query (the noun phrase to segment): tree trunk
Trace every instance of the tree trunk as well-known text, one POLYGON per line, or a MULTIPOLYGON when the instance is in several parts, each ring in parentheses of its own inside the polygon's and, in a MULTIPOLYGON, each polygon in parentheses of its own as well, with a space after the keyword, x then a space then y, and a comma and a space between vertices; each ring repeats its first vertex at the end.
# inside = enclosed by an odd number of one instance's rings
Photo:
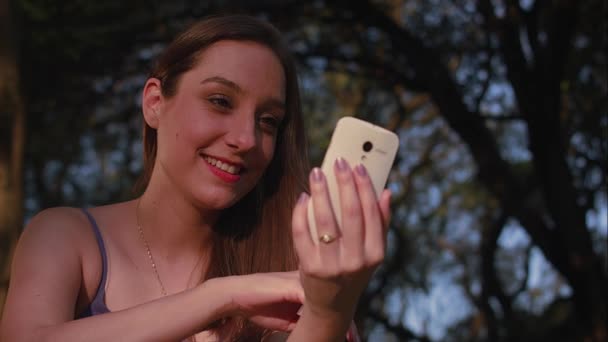
POLYGON ((20 90, 17 57, 16 31, 11 16, 11 4, 9 0, 0 0, 0 313, 4 304, 9 280, 12 253, 21 229, 23 216, 23 166, 25 123, 25 112, 20 90))

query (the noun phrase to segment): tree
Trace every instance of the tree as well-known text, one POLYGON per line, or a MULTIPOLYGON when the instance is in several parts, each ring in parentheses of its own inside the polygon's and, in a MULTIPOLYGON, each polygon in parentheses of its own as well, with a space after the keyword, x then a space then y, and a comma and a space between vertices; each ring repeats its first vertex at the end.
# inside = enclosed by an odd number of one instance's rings
POLYGON ((111 1, 97 4, 74 0, 53 4, 37 0, 20 0, 17 7, 24 12, 21 68, 28 109, 27 144, 25 169, 26 217, 41 208, 62 204, 82 206, 132 197, 130 185, 140 171, 138 94, 150 61, 172 34, 196 18, 219 12, 246 12, 266 17, 281 27, 299 60, 305 111, 310 134, 312 160, 319 161, 336 118, 351 113, 395 130, 402 138, 402 147, 389 183, 395 194, 388 257, 361 302, 358 318, 369 339, 426 340, 606 340, 606 237, 589 218, 606 209, 607 132, 605 38, 597 23, 604 25, 602 1, 388 1, 268 1, 252 3, 229 1, 213 3, 182 1, 171 4, 111 1), (534 282, 536 260, 547 260, 546 280, 534 282), (444 301, 441 314, 434 314, 423 304, 431 298, 444 301))
POLYGON ((18 68, 18 58, 16 38, 15 22, 11 16, 11 3, 1 0, 0 5, 0 308, 3 305, 8 284, 12 250, 20 233, 21 223, 23 215, 23 163, 25 132, 25 117, 26 113, 21 92, 18 68))
MULTIPOLYGON (((603 37, 592 31, 590 22, 601 23, 602 3, 567 1, 518 3, 510 1, 496 3, 459 1, 449 2, 393 2, 389 5, 380 6, 369 1, 338 1, 313 12, 320 16, 321 30, 332 31, 318 40, 306 39, 310 48, 302 55, 328 58, 329 64, 357 77, 363 75, 384 81, 387 90, 399 86, 414 92, 428 94, 443 118, 466 146, 476 166, 477 180, 498 204, 482 232, 480 248, 482 293, 473 297, 487 327, 490 340, 501 338, 520 340, 535 330, 519 318, 514 303, 518 292, 508 293, 499 279, 496 266, 497 239, 510 218, 518 221, 554 268, 565 278, 573 293, 569 301, 574 306, 565 320, 536 336, 606 339, 606 270, 595 250, 585 216, 594 206, 592 194, 605 188, 606 150, 605 142, 606 118, 600 117, 605 110, 605 63, 592 60, 580 60, 584 53, 599 53, 604 46, 603 37), (524 125, 531 156, 525 168, 505 160, 496 135, 490 127, 503 120, 518 121, 524 125), (490 118, 485 112, 489 87, 499 82, 502 77, 516 96, 513 108, 503 104, 500 112, 490 118), (591 189, 584 185, 579 171, 572 168, 573 149, 592 165, 581 172, 599 174, 591 189), (586 136, 595 148, 586 151, 572 142, 573 135, 587 129, 587 116, 593 117, 601 127, 586 136), (601 73, 587 81, 600 89, 589 96, 582 95, 574 88, 582 86, 579 71, 586 66, 601 73), (474 64, 486 76, 480 81, 457 81, 464 63, 474 64), (585 110, 584 103, 601 102, 603 107, 585 110), (465 23, 450 18, 450 12, 470 19, 465 23), (427 14, 430 18, 421 25, 437 23, 432 27, 417 26, 417 20, 424 22, 427 14), (561 334, 574 326, 576 332, 561 334), (499 303, 498 307, 490 305, 493 298, 499 303), (418 14, 407 17, 408 10, 418 14), (434 34, 432 30, 441 30, 441 34, 434 34)), ((403 339, 412 338, 411 334, 389 325, 403 339)))

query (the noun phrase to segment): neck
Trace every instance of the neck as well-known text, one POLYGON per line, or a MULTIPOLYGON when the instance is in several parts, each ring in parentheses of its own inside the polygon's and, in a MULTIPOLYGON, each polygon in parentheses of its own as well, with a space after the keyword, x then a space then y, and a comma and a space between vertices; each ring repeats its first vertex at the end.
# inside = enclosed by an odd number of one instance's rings
POLYGON ((138 222, 144 233, 145 238, 158 256, 168 261, 179 259, 188 255, 200 255, 210 251, 213 232, 212 227, 217 219, 218 213, 201 211, 185 199, 172 193, 162 192, 149 188, 136 202, 136 213, 138 222))

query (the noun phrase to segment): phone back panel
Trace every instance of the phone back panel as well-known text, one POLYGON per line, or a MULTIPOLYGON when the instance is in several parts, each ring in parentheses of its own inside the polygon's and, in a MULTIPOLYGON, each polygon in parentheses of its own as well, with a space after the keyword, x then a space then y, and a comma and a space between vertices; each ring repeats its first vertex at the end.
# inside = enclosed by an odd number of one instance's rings
MULTIPOLYGON (((326 177, 332 204, 338 225, 342 230, 342 221, 339 191, 334 171, 335 160, 340 157, 344 158, 352 168, 359 164, 364 165, 372 181, 376 195, 378 198, 386 184, 387 180, 399 146, 399 140, 396 134, 381 127, 353 117, 343 117, 338 121, 323 161, 321 168, 326 177)), ((308 206, 308 222, 313 240, 317 241, 318 236, 314 216, 313 205, 308 206)))

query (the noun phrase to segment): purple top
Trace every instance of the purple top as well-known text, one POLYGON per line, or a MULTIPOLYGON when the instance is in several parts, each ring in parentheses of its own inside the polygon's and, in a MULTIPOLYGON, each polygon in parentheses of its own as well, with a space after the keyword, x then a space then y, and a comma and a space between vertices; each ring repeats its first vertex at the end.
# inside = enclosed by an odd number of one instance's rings
POLYGON ((82 210, 86 215, 90 222, 96 237, 97 242, 102 259, 102 275, 95 297, 89 305, 77 318, 84 318, 96 315, 110 312, 105 303, 105 289, 107 277, 107 255, 102 237, 98 226, 94 218, 84 207, 82 210))

